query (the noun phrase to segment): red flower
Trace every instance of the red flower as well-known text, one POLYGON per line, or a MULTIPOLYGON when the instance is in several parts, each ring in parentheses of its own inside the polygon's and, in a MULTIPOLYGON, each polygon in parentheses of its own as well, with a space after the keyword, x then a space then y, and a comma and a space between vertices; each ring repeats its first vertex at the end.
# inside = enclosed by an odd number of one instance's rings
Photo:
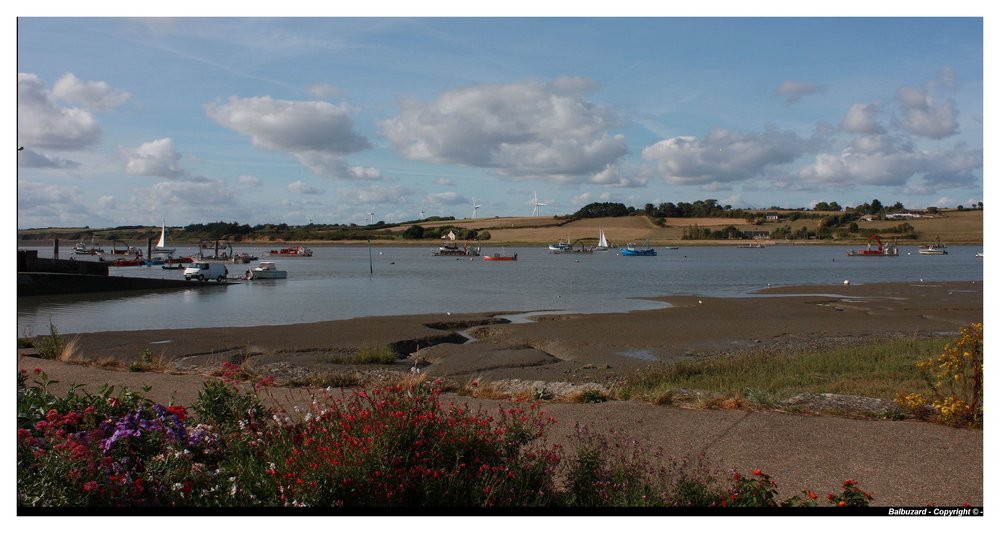
POLYGON ((98 490, 98 485, 96 481, 89 481, 83 484, 83 490, 87 492, 92 492, 98 490))
POLYGON ((177 405, 172 405, 165 408, 168 412, 175 415, 182 421, 186 420, 187 414, 187 410, 183 406, 177 405))
POLYGON ((838 506, 841 507, 846 506, 846 502, 842 500, 838 502, 838 506))
POLYGON ((33 373, 37 375, 42 373, 42 370, 43 369, 35 367, 37 368, 34 368, 33 373))
POLYGON ((762 476, 763 474, 761 470, 759 469, 755 469, 752 471, 752 475, 757 476, 762 476))

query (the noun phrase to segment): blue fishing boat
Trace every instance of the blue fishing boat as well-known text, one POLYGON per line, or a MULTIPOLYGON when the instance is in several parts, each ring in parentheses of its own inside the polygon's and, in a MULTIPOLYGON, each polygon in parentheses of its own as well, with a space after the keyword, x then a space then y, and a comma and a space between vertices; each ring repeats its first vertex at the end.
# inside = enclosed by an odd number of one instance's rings
POLYGON ((655 249, 649 246, 649 241, 647 238, 644 242, 642 247, 639 247, 633 243, 628 243, 626 247, 620 248, 620 254, 623 256, 657 256, 655 249))

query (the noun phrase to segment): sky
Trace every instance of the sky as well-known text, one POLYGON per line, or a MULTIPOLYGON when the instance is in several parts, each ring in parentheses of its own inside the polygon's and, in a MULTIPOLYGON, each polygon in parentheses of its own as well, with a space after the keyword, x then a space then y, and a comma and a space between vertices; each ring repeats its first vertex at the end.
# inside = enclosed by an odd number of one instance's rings
POLYGON ((851 206, 877 199, 911 208, 971 206, 984 200, 984 25, 981 17, 379 17, 78 17, 22 16, 17 20, 17 228, 183 224, 220 221, 259 224, 403 222, 431 216, 480 217, 568 214, 591 202, 621 202, 631 206, 712 199, 737 208, 810 207, 821 201, 851 206))

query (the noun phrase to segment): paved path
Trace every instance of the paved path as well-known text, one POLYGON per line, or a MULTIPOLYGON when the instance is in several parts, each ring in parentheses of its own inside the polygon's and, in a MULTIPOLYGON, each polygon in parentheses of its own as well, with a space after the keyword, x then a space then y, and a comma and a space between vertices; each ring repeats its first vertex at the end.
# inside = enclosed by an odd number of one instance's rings
MULTIPOLYGON (((721 471, 734 467, 746 474, 757 467, 775 478, 782 498, 791 496, 806 488, 823 495, 837 491, 845 479, 856 479, 862 489, 874 494, 876 506, 957 506, 965 504, 984 505, 983 432, 911 421, 874 421, 827 417, 814 417, 771 412, 695 410, 633 402, 608 402, 601 404, 546 403, 543 409, 558 421, 550 435, 550 441, 568 444, 577 422, 597 431, 619 430, 665 451, 666 455, 679 458, 704 456, 710 465, 721 471)), ((18 365, 30 372, 39 367, 60 383, 52 389, 55 393, 72 383, 83 384, 94 393, 101 384, 110 383, 138 389, 145 384, 153 386, 148 396, 155 401, 191 405, 205 377, 110 371, 19 356, 18 365)), ((276 389, 273 394, 281 403, 309 404, 309 394, 303 389, 276 389)), ((501 402, 455 397, 446 399, 493 411, 501 402)))

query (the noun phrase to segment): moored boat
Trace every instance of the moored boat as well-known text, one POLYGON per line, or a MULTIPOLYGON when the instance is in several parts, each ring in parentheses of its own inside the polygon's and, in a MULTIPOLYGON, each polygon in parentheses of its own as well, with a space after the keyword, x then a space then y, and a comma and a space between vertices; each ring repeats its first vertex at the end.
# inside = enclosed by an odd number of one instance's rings
POLYGON ((88 243, 82 241, 74 246, 74 253, 80 255, 102 255, 105 251, 97 245, 95 237, 92 236, 92 241, 88 243))
POLYGON ((159 254, 167 255, 171 255, 176 252, 176 248, 170 248, 166 246, 165 233, 165 221, 161 227, 161 235, 157 244, 152 248, 152 252, 159 254))
POLYGON ((262 261, 255 267, 246 271, 245 279, 250 280, 273 279, 287 279, 287 271, 277 269, 275 262, 266 261, 262 261))
POLYGON ((895 242, 883 244, 877 233, 868 238, 867 249, 855 250, 849 252, 844 255, 851 256, 898 256, 899 252, 895 242), (871 248, 874 240, 877 244, 877 248, 871 248))
POLYGON ((313 254, 312 250, 306 247, 300 246, 294 246, 296 247, 283 248, 276 250, 270 250, 269 255, 273 257, 311 257, 313 254))
POLYGON ((608 242, 605 234, 602 227, 599 230, 599 240, 597 246, 593 249, 596 251, 607 251, 609 248, 608 242))
POLYGON ((142 255, 138 255, 133 258, 118 258, 110 262, 108 266, 115 267, 139 266, 143 266, 145 262, 141 256, 142 255))
POLYGON ((918 253, 924 255, 945 255, 948 253, 945 245, 941 242, 940 237, 938 237, 936 243, 931 244, 921 245, 918 250, 918 253))
POLYGON ((500 252, 495 254, 489 255, 483 255, 483 260, 490 261, 517 261, 517 254, 516 252, 511 255, 506 254, 505 250, 503 248, 500 252))
POLYGON ((638 246, 634 243, 629 243, 624 247, 619 249, 622 256, 657 256, 655 249, 648 245, 650 240, 646 239, 641 247, 638 246))

